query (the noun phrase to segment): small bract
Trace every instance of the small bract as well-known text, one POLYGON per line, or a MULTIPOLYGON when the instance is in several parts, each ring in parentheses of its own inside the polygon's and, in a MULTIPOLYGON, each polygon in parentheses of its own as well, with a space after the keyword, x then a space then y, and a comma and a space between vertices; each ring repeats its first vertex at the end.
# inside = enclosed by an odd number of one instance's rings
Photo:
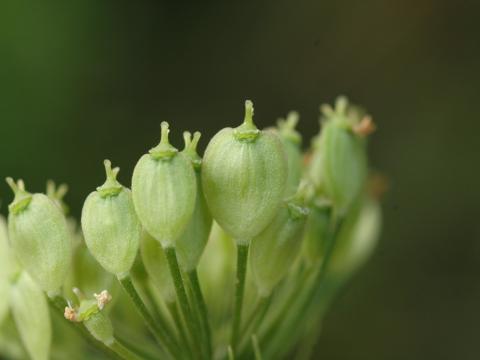
POLYGON ((22 266, 39 285, 45 291, 52 295, 58 294, 70 267, 72 252, 72 243, 66 220, 61 210, 56 203, 43 194, 31 194, 25 191, 24 183, 20 179, 17 184, 9 177, 7 181, 16 195, 9 207, 8 227, 11 245, 22 266))
POLYGON ((235 129, 226 128, 217 133, 209 143, 205 153, 202 168, 202 178, 203 188, 207 202, 213 216, 220 226, 240 244, 248 244, 252 238, 260 233, 273 219, 284 196, 287 177, 287 159, 281 142, 277 135, 271 131, 260 131, 253 123, 253 103, 247 100, 245 104, 245 116, 244 123, 235 129))
POLYGON ((138 249, 142 228, 135 211, 130 190, 121 185, 117 180, 119 168, 112 169, 110 160, 105 160, 104 164, 107 178, 105 183, 87 197, 82 212, 82 227, 87 247, 97 261, 109 272, 121 278, 128 274, 134 262, 138 249))
POLYGON ((162 121, 161 128, 161 140, 158 146, 150 150, 148 154, 143 155, 136 165, 132 179, 132 191, 135 208, 141 222, 146 231, 150 234, 165 247, 174 247, 177 239, 184 231, 193 213, 195 205, 197 188, 195 174, 190 160, 170 144, 168 139, 169 129, 168 123, 162 121))

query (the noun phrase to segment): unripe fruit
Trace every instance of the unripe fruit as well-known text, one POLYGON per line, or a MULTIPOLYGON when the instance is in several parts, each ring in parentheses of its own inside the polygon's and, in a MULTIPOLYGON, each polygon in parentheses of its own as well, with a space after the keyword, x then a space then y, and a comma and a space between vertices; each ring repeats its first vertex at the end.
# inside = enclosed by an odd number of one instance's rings
POLYGON ((304 207, 302 203, 292 200, 283 204, 272 222, 257 236, 252 241, 250 249, 250 268, 260 296, 265 297, 269 295, 277 284, 282 280, 287 273, 294 262, 301 248, 303 231, 309 210, 304 207))
POLYGON ((109 318, 102 312, 97 312, 83 322, 85 326, 93 337, 97 340, 107 345, 113 344, 114 340, 113 326, 109 318))
POLYGON ((196 187, 195 174, 189 159, 170 144, 168 140, 168 123, 162 122, 161 126, 162 132, 160 144, 141 157, 134 170, 132 181, 132 191, 135 208, 144 229, 165 247, 174 247, 177 239, 182 234, 192 215, 194 210, 196 195, 196 187))
POLYGON ((286 119, 280 119, 277 123, 278 133, 284 147, 287 156, 288 168, 288 174, 285 197, 292 196, 297 192, 300 182, 302 174, 302 150, 301 152, 302 136, 295 130, 299 117, 298 112, 292 111, 288 114, 286 119))
POLYGON ((145 268, 154 286, 159 290, 163 300, 169 303, 175 301, 176 297, 174 285, 170 273, 167 260, 164 252, 159 242, 145 231, 144 231, 142 236, 141 245, 141 254, 145 268))
POLYGON ((16 283, 12 285, 11 296, 11 307, 14 320, 22 341, 31 359, 36 360, 46 360, 50 358, 50 348, 52 333, 49 310, 47 302, 44 294, 27 272, 23 272, 16 283))
POLYGON ((253 105, 250 101, 246 101, 245 106, 246 111, 244 123, 235 129, 226 128, 217 133, 209 143, 204 156, 202 171, 203 188, 207 202, 213 216, 220 226, 240 244, 248 244, 253 237, 257 235, 271 222, 277 211, 285 191, 287 176, 287 162, 285 153, 280 140, 272 131, 259 131, 253 122, 253 105))
POLYGON ((381 229, 382 219, 381 207, 378 201, 370 198, 364 198, 357 210, 347 217, 345 221, 345 226, 339 234, 334 252, 331 260, 330 271, 335 274, 340 274, 344 276, 349 276, 361 267, 366 260, 370 257, 378 241, 381 229))
POLYGON ((367 164, 365 139, 358 132, 358 119, 355 117, 348 117, 347 113, 348 100, 340 96, 337 100, 335 111, 327 106, 323 106, 323 110, 327 118, 324 122, 320 139, 321 169, 323 190, 333 203, 335 209, 339 215, 345 215, 352 204, 358 197, 364 187, 367 175, 367 164))
POLYGON ((71 239, 66 220, 59 207, 44 194, 31 194, 25 191, 24 185, 21 179, 16 185, 12 179, 8 177, 7 182, 15 193, 15 197, 9 208, 8 226, 11 245, 22 266, 39 285, 45 291, 51 295, 58 294, 70 267, 72 251, 71 239))
POLYGON ((184 272, 188 272, 194 270, 197 266, 205 247, 209 236, 212 225, 212 218, 205 199, 202 188, 201 169, 202 161, 196 150, 201 134, 198 132, 195 133, 192 140, 190 132, 184 132, 185 148, 182 152, 190 159, 195 170, 197 188, 197 192, 194 212, 184 232, 177 241, 176 247, 178 259, 180 266, 184 272))
POLYGON ((114 274, 121 278, 127 274, 132 266, 137 253, 142 229, 135 211, 130 190, 122 186, 116 179, 120 168, 111 169, 111 162, 106 159, 104 163, 107 177, 106 182, 87 197, 82 212, 82 227, 87 247, 96 260, 109 272, 114 274))
POLYGON ((0 215, 0 325, 8 311, 8 295, 10 287, 10 281, 9 277, 10 273, 10 257, 11 257, 7 234, 7 227, 5 219, 0 215))

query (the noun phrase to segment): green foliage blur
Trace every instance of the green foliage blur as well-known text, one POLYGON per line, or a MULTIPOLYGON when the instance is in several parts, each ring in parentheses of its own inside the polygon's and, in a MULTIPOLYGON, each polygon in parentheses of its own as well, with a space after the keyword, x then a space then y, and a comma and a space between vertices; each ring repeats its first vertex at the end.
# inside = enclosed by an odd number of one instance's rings
MULTIPOLYGON (((78 216, 85 196, 103 181, 102 159, 108 158, 121 167, 120 180, 127 185, 135 163, 143 152, 158 142, 162 119, 171 122, 173 143, 180 147, 183 130, 202 130, 201 148, 214 133, 226 124, 237 125, 243 118, 243 101, 250 97, 255 103, 257 125, 266 127, 293 108, 301 113, 299 129, 305 137, 305 147, 318 130, 318 105, 344 93, 370 110, 379 128, 370 141, 370 152, 373 165, 388 175, 391 187, 384 200, 385 222, 382 241, 374 257, 337 300, 324 325, 316 350, 326 359, 478 359, 480 326, 480 227, 478 223, 479 145, 480 24, 478 20, 480 2, 419 0, 309 1, 161 1, 75 0, 63 1, 1 0, 0 5, 0 179, 9 176, 25 178, 28 190, 41 191, 49 178, 68 183, 71 189, 67 199, 73 213, 78 216)), ((0 185, 1 213, 5 214, 12 195, 3 181, 0 185)))

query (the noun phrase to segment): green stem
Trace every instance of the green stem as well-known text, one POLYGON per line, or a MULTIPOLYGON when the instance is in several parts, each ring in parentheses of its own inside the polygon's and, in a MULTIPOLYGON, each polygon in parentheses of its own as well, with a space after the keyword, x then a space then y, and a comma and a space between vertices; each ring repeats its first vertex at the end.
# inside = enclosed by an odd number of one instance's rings
POLYGON ((263 359, 261 353, 260 347, 259 346, 257 337, 254 333, 251 338, 253 350, 254 350, 254 356, 255 360, 261 360, 263 359))
POLYGON ((166 348, 171 356, 175 359, 178 354, 178 350, 172 342, 168 334, 164 332, 162 328, 157 327, 154 319, 148 310, 145 304, 138 293, 131 279, 130 274, 119 280, 119 281, 126 292, 129 296, 136 308, 138 312, 144 320, 149 330, 152 334, 158 343, 162 348, 166 348))
POLYGON ((208 318, 208 312, 207 308, 198 278, 198 274, 196 270, 193 270, 188 273, 189 279, 191 283, 195 301, 198 309, 200 313, 200 317, 205 335, 205 339, 207 344, 207 350, 208 358, 212 358, 212 352, 211 329, 208 318))
POLYGON ((131 339, 127 340, 123 337, 121 337, 117 334, 115 334, 115 341, 119 343, 126 348, 131 352, 137 354, 141 359, 148 360, 154 360, 158 359, 158 354, 154 354, 158 349, 153 350, 146 344, 135 344, 135 340, 131 339))
POLYGON ((186 324, 195 345, 197 351, 201 352, 202 348, 198 342, 201 336, 197 327, 197 323, 194 318, 191 311, 186 292, 185 287, 182 276, 180 270, 177 258, 175 248, 169 247, 171 248, 165 248, 164 250, 168 263, 170 271, 173 281, 177 297, 178 302, 186 324))
POLYGON ((320 267, 315 274, 312 285, 307 289, 303 296, 298 296, 295 309, 300 309, 290 313, 290 317, 287 316, 281 319, 284 320, 279 324, 276 339, 272 340, 266 353, 268 355, 272 351, 278 353, 280 348, 285 348, 289 345, 290 341, 284 340, 288 334, 289 329, 296 328, 301 323, 308 312, 316 293, 323 291, 326 282, 324 281, 328 271, 328 267, 333 253, 336 237, 341 226, 342 221, 337 218, 334 213, 330 221, 330 228, 329 235, 327 239, 325 254, 320 267), (288 326, 283 326, 286 322, 288 326), (291 322, 287 321, 291 318, 291 322))
POLYGON ((270 296, 261 297, 258 302, 250 316, 245 323, 247 324, 242 330, 243 337, 240 342, 239 353, 243 356, 243 352, 248 344, 248 339, 250 338, 250 334, 255 334, 256 341, 258 342, 258 339, 256 333, 267 313, 271 303, 272 295, 268 295, 270 296))
POLYGON ((109 348, 119 355, 122 359, 127 360, 141 360, 145 357, 141 357, 132 352, 115 339, 113 343, 109 345, 109 348))
POLYGON ((174 302, 167 302, 166 305, 174 322, 175 325, 180 336, 181 341, 185 344, 186 351, 188 351, 190 357, 193 357, 193 354, 191 352, 191 348, 190 341, 187 334, 185 330, 185 326, 179 311, 177 303, 173 301, 174 302))
POLYGON ((246 273, 248 254, 249 247, 248 243, 246 244, 237 244, 237 269, 236 282, 235 299, 234 312, 232 332, 231 341, 231 347, 235 355, 236 348, 239 340, 239 335, 241 323, 241 319, 245 286, 246 273))
MULTIPOLYGON (((86 328, 81 323, 73 322, 68 321, 68 322, 79 336, 80 336, 88 343, 90 347, 97 350, 105 355, 111 359, 119 359, 118 355, 101 342, 100 342, 93 338, 86 328)), ((59 296, 52 297, 48 297, 50 305, 56 309, 55 313, 63 314, 67 305, 67 304, 63 297, 59 296)))

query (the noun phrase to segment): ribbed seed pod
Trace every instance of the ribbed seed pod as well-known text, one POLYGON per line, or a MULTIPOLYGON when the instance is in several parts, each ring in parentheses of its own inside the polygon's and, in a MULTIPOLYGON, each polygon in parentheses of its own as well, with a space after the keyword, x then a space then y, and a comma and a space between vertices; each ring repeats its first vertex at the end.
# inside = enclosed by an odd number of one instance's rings
POLYGON ((196 183, 194 170, 189 159, 170 144, 168 138, 168 123, 162 122, 161 127, 162 131, 160 144, 148 153, 142 156, 135 167, 132 179, 132 191, 135 208, 141 222, 146 231, 161 243, 163 247, 174 247, 177 239, 182 234, 192 215, 194 210, 196 195, 196 183))
POLYGON ((114 338, 113 327, 111 322, 109 318, 105 316, 103 312, 97 312, 91 316, 91 317, 84 321, 85 326, 95 339, 107 345, 114 343, 114 338))
POLYGON ((212 225, 212 218, 205 199, 202 188, 201 170, 202 160, 196 150, 201 134, 197 131, 192 138, 189 132, 184 132, 185 147, 182 152, 191 160, 195 172, 197 188, 197 192, 194 212, 185 230, 178 240, 176 246, 177 253, 179 264, 183 271, 187 273, 195 269, 207 243, 212 225))
POLYGON ((176 297, 174 285, 170 273, 167 260, 164 252, 160 243, 145 231, 144 231, 142 236, 141 245, 141 254, 145 268, 154 286, 159 290, 162 297, 167 303, 175 302, 176 297))
POLYGON ((16 283, 12 286, 11 295, 11 307, 14 320, 22 341, 31 359, 36 360, 46 360, 50 358, 50 348, 52 332, 48 305, 44 294, 27 272, 23 272, 16 283))
POLYGON ((7 227, 5 219, 0 215, 0 326, 8 310, 9 303, 8 296, 10 288, 10 281, 9 277, 10 273, 10 256, 11 258, 10 250, 8 242, 7 227))
POLYGON ((31 194, 25 191, 24 185, 21 179, 17 184, 9 177, 7 181, 16 195, 9 207, 8 227, 11 245, 22 266, 39 285, 45 291, 51 295, 58 294, 70 267, 72 251, 71 239, 66 220, 59 207, 44 194, 31 194))
POLYGON ((382 219, 381 207, 378 201, 371 198, 364 198, 360 205, 358 211, 352 213, 351 218, 347 217, 345 226, 339 234, 337 241, 336 247, 333 253, 329 270, 334 274, 340 274, 345 276, 349 276, 362 266, 365 261, 370 257, 378 241, 381 229, 382 219))
POLYGON ((302 174, 302 153, 301 149, 302 139, 301 135, 295 129, 299 120, 299 116, 297 112, 291 111, 287 116, 286 120, 281 118, 277 123, 279 136, 282 142, 287 156, 288 170, 288 174, 285 197, 292 196, 297 192, 300 182, 302 174))
POLYGON ((367 168, 366 145, 364 137, 369 132, 361 129, 361 123, 356 116, 348 116, 348 100, 342 96, 337 99, 335 111, 327 105, 322 106, 322 110, 326 116, 326 120, 324 121, 320 138, 320 143, 322 186, 326 194, 331 200, 338 214, 343 215, 347 213, 351 205, 358 197, 364 187, 367 175, 367 168))
POLYGON ((257 235, 271 222, 277 211, 284 194, 287 178, 287 162, 285 153, 280 140, 277 135, 270 131, 259 131, 253 122, 253 105, 251 101, 245 101, 245 119, 243 124, 235 129, 226 128, 217 133, 209 143, 205 153, 202 168, 202 174, 203 188, 206 199, 213 216, 220 226, 240 244, 248 244, 253 237, 257 235))
POLYGON ((127 274, 132 266, 138 250, 142 228, 135 211, 130 190, 121 185, 117 180, 119 168, 112 169, 110 161, 106 159, 104 163, 107 177, 106 182, 87 197, 82 212, 82 227, 87 247, 97 261, 109 272, 121 278, 127 274))
POLYGON ((97 340, 109 346, 115 343, 112 323, 107 315, 105 315, 103 311, 106 305, 111 302, 112 297, 107 290, 103 290, 98 294, 94 294, 94 299, 87 299, 83 293, 78 288, 74 288, 73 290, 79 301, 79 307, 73 307, 71 303, 65 308, 64 317, 68 320, 74 322, 82 322, 91 335, 97 340))
POLYGON ((250 267, 252 275, 260 295, 264 297, 268 296, 274 288, 287 273, 294 262, 301 248, 303 231, 309 210, 300 202, 294 200, 283 203, 273 221, 257 236, 252 241, 250 249, 250 267))

